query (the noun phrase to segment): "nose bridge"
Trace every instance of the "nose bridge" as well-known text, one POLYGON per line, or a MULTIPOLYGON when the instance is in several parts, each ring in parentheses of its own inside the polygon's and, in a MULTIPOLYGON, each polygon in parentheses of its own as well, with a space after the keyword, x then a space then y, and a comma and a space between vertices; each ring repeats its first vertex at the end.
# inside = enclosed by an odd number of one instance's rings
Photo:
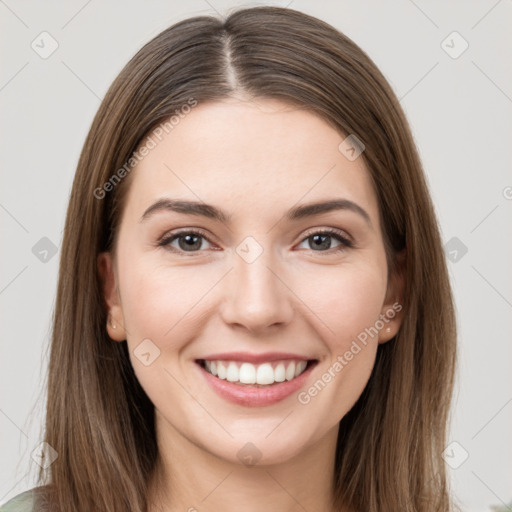
POLYGON ((236 249, 236 254, 233 255, 233 270, 230 274, 230 286, 225 298, 224 322, 243 325, 252 331, 265 328, 274 324, 283 324, 289 322, 293 313, 290 292, 283 282, 284 278, 280 276, 279 265, 271 248, 265 248, 252 237, 247 237, 236 249))

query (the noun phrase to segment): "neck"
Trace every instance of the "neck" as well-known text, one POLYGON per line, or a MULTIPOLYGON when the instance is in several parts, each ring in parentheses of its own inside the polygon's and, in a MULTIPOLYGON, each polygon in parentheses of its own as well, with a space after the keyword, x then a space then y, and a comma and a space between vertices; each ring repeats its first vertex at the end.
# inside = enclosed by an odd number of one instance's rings
POLYGON ((195 445, 160 418, 161 422, 157 422, 157 435, 159 451, 159 458, 150 483, 149 494, 149 512, 216 512, 220 510, 224 512, 259 512, 263 510, 278 510, 282 512, 294 512, 301 509, 310 512, 333 512, 332 500, 333 494, 334 464, 338 426, 330 430, 327 435, 293 458, 280 463, 265 465, 245 465, 241 462, 219 458, 202 447, 195 445))

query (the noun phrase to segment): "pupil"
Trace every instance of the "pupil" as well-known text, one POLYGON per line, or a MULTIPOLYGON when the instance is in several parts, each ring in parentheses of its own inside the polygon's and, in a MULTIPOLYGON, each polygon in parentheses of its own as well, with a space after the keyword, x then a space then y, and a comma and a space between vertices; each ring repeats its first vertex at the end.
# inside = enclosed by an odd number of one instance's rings
POLYGON ((185 250, 195 249, 199 249, 201 244, 199 240, 199 244, 198 245, 198 241, 200 237, 196 235, 185 235, 180 238, 180 240, 185 240, 184 244, 180 243, 181 248, 185 250))
POLYGON ((320 243, 320 247, 322 248, 329 249, 330 247, 330 242, 326 242, 327 239, 331 239, 329 235, 314 235, 313 237, 315 244, 319 241, 320 243))

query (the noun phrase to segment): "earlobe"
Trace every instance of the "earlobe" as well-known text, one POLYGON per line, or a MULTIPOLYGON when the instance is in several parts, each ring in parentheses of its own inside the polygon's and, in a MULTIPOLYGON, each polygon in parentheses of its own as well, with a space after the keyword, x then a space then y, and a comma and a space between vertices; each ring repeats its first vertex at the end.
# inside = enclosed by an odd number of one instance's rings
POLYGON ((378 343, 381 344, 385 343, 395 337, 398 332, 400 326, 395 323, 397 322, 393 322, 392 325, 388 325, 382 329, 379 333, 378 343))
POLYGON ((396 269, 390 279, 383 307, 381 313, 381 319, 384 324, 379 333, 379 343, 384 343, 390 340, 396 336, 401 326, 404 314, 404 308, 403 301, 405 281, 406 255, 405 249, 396 255, 396 269))
POLYGON ((380 316, 383 325, 379 332, 379 343, 384 343, 395 337, 398 333, 402 323, 404 307, 400 298, 396 297, 393 303, 385 305, 380 316))
POLYGON ((102 290, 102 294, 107 312, 107 325, 105 326, 110 338, 116 341, 124 341, 126 338, 126 333, 124 327, 124 319, 118 291, 117 283, 113 259, 110 252, 103 252, 98 255, 97 262, 97 268, 102 290))

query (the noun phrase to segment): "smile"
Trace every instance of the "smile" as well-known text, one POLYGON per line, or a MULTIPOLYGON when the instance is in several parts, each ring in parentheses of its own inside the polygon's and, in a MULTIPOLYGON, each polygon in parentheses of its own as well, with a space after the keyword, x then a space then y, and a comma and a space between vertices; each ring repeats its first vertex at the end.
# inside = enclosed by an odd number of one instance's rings
POLYGON ((248 362, 236 361, 206 360, 201 360, 203 367, 206 371, 220 379, 239 384, 255 385, 267 386, 286 381, 290 381, 303 373, 307 366, 308 362, 303 360, 289 360, 266 362, 259 364, 253 364, 248 362))
POLYGON ((196 365, 209 387, 221 398, 239 406, 254 407, 263 407, 275 404, 298 392, 308 381, 313 370, 318 365, 318 360, 292 359, 277 359, 266 362, 261 356, 258 361, 253 362, 212 358, 195 360, 196 365))

